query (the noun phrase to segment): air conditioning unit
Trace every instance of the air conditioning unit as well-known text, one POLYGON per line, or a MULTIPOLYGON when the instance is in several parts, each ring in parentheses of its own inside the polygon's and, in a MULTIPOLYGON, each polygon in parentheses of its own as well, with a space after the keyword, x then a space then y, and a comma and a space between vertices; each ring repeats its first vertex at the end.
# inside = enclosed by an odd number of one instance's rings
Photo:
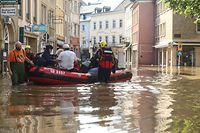
POLYGON ((12 21, 10 17, 6 16, 5 18, 4 16, 4 23, 7 24, 11 24, 12 21))

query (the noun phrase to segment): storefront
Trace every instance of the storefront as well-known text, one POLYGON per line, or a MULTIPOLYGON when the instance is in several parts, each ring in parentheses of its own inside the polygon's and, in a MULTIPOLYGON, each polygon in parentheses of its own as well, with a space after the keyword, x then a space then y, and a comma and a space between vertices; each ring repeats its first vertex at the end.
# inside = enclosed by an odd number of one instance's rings
POLYGON ((158 65, 163 66, 161 67, 176 66, 200 66, 200 61, 198 60, 200 57, 200 43, 190 43, 184 42, 186 43, 181 43, 182 47, 180 51, 178 48, 179 43, 174 43, 170 45, 170 44, 164 47, 158 47, 158 44, 156 47, 158 52, 157 56, 158 54, 157 60, 158 58, 158 65))

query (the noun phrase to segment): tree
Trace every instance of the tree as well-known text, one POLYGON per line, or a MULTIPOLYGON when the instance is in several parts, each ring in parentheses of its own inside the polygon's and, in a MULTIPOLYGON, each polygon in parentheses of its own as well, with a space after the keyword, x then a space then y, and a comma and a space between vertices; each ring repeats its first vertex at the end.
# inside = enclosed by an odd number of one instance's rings
POLYGON ((200 22, 200 0, 164 0, 167 4, 168 2, 169 7, 175 11, 176 13, 183 14, 186 16, 189 16, 195 19, 196 21, 197 23, 197 21, 200 22))

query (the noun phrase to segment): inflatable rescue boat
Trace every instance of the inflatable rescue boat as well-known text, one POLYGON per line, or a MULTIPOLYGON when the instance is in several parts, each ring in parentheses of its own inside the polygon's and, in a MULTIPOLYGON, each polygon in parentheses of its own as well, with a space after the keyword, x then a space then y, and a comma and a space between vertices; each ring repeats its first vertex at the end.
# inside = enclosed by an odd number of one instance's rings
MULTIPOLYGON (((49 85, 63 85, 82 84, 86 84, 91 83, 98 82, 97 77, 96 77, 89 73, 70 72, 54 68, 43 67, 39 67, 35 66, 36 67, 31 68, 29 74, 29 80, 36 84, 49 85)), ((132 78, 132 74, 131 71, 125 70, 118 70, 114 73, 112 73, 110 78, 109 82, 121 82, 129 80, 132 78)))

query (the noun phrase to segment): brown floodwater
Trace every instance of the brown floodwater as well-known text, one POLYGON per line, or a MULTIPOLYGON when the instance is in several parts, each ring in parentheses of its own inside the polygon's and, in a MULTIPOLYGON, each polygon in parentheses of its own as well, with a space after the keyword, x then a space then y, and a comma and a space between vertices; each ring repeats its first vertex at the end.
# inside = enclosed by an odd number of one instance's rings
POLYGON ((198 72, 200 71, 193 68, 188 68, 173 72, 165 71, 161 71, 157 69, 142 69, 133 72, 133 76, 132 80, 128 82, 107 84, 100 84, 100 83, 84 85, 64 86, 49 86, 23 85, 12 87, 8 77, 3 77, 0 81, 0 133, 95 133, 176 133, 198 133, 200 129, 200 78, 198 78, 198 72))

